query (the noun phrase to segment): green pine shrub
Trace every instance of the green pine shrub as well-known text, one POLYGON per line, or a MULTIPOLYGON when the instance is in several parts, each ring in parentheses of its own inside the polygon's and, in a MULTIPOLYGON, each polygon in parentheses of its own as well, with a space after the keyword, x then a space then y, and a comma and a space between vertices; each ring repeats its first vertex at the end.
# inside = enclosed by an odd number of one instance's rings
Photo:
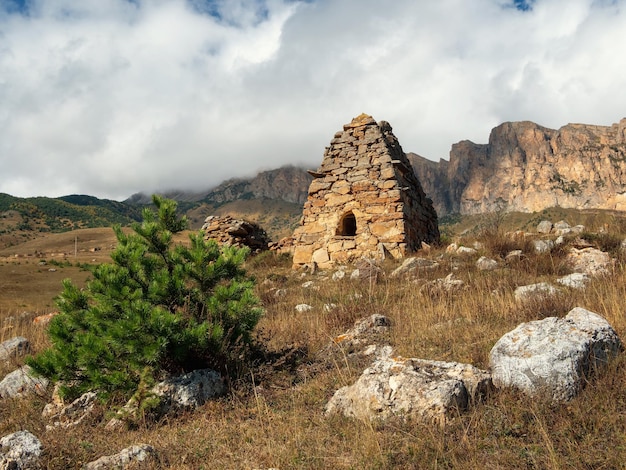
POLYGON ((129 397, 139 389, 159 380, 167 373, 180 373, 207 366, 219 367, 240 359, 242 349, 250 344, 251 334, 262 314, 253 292, 253 282, 241 267, 249 250, 232 247, 219 247, 215 241, 204 241, 201 233, 191 234, 189 247, 173 243, 173 235, 186 229, 187 221, 176 216, 176 202, 153 195, 156 212, 145 208, 142 223, 133 225, 134 233, 125 234, 119 226, 113 227, 119 244, 111 255, 112 263, 98 265, 93 271, 93 278, 84 289, 80 289, 69 280, 63 281, 63 290, 56 300, 60 314, 53 319, 48 330, 52 346, 26 362, 38 373, 61 384, 61 394, 70 399, 92 389, 106 398, 113 394, 129 397))

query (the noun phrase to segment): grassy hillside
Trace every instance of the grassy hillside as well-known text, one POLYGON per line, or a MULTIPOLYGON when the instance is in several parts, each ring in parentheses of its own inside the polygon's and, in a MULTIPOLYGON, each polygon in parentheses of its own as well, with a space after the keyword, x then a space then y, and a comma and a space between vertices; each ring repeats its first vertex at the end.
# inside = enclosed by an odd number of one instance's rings
MULTIPOLYGON (((380 312, 393 320, 390 340, 396 355, 468 363, 487 369, 489 351, 497 340, 521 322, 562 315, 577 305, 606 317, 624 341, 626 337, 626 258, 616 250, 616 267, 609 275, 593 279, 584 291, 565 288, 555 297, 525 304, 516 303, 513 291, 518 286, 540 281, 554 282, 557 277, 568 272, 563 248, 536 254, 527 242, 503 237, 501 232, 478 231, 461 239, 467 246, 478 240, 485 247, 474 256, 453 256, 440 247, 421 255, 438 262, 436 269, 422 271, 415 279, 385 278, 376 285, 348 279, 333 281, 328 271, 311 275, 292 272, 289 258, 265 254, 250 259, 246 266, 258 281, 257 292, 266 310, 256 335, 259 343, 268 353, 244 372, 232 372, 229 395, 209 403, 196 412, 112 433, 104 429, 108 410, 100 409, 94 418, 74 428, 47 432, 40 412, 50 396, 21 400, 0 400, 0 436, 25 428, 41 438, 44 448, 44 469, 79 468, 85 463, 137 443, 149 443, 159 451, 155 468, 198 469, 279 468, 283 469, 480 468, 516 469, 623 468, 626 460, 626 354, 589 381, 579 397, 561 406, 510 391, 495 391, 486 402, 456 416, 444 427, 398 419, 381 424, 322 414, 325 404, 339 387, 353 383, 369 363, 335 347, 331 352, 327 348, 333 338, 347 330, 356 319, 380 312), (428 288, 428 282, 452 274, 467 286, 456 293, 428 288), (525 254, 519 261, 506 263, 491 247, 505 244, 510 249, 521 248, 525 254), (493 271, 478 271, 474 262, 480 254, 497 258, 500 267, 493 271), (314 308, 309 312, 296 313, 294 306, 305 302, 314 308), (306 281, 313 281, 312 289, 301 286, 306 281), (284 289, 284 295, 276 296, 277 288, 284 289)), ((30 339, 36 352, 48 344, 43 328, 31 324, 33 316, 53 310, 52 298, 60 291, 60 279, 68 277, 84 284, 90 274, 77 264, 106 258, 112 243, 103 229, 90 229, 73 233, 50 235, 15 254, 15 247, 0 253, 11 257, 0 259, 0 341, 20 334, 30 339), (73 258, 72 246, 78 236, 78 258, 73 258), (45 254, 42 258, 27 255, 34 250, 45 254), (52 254, 70 249, 69 253, 58 257, 52 254)), ((605 229, 615 241, 626 237, 620 217, 605 229)), ((461 232, 477 226, 477 221, 458 220, 461 232)), ((0 365, 0 373, 7 373, 21 363, 0 365)), ((383 266, 387 273, 399 264, 391 261, 383 266)), ((522 221, 532 225, 538 214, 522 221)), ((603 248, 601 237, 593 241, 603 248)))

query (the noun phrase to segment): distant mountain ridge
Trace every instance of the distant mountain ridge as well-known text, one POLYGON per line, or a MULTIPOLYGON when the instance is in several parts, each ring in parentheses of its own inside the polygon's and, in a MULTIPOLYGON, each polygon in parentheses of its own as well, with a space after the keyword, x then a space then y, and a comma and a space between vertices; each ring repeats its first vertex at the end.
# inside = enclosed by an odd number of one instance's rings
MULTIPOLYGON (((238 200, 261 199, 280 200, 301 205, 305 202, 308 195, 308 188, 312 178, 305 169, 293 166, 284 166, 277 169, 264 171, 250 178, 233 178, 225 181, 214 188, 201 191, 185 191, 180 189, 162 192, 164 196, 180 202, 192 203, 197 202, 215 205, 220 205, 238 200)), ((151 204, 151 195, 144 193, 136 193, 123 202, 135 205, 151 204)))

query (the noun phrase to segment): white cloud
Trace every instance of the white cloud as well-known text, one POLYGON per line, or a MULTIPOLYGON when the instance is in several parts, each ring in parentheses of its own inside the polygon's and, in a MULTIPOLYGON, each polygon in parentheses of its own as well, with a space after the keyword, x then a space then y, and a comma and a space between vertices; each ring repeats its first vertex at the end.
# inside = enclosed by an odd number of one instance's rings
MULTIPOLYGON (((505 120, 531 120, 551 128, 575 121, 608 125, 626 115, 626 96, 623 92, 626 60, 619 47, 626 42, 626 0, 535 0, 528 11, 516 10, 508 0, 440 0, 436 2, 357 0, 296 2, 285 0, 31 0, 28 14, 0 13, 0 191, 20 196, 80 193, 122 199, 139 190, 210 187, 229 177, 255 174, 256 170, 292 163, 316 167, 333 133, 361 111, 390 122, 404 149, 435 159, 447 157, 450 145, 464 138, 486 143, 491 128, 505 120)), ((6 10, 17 0, 0 0, 0 11, 6 10)))

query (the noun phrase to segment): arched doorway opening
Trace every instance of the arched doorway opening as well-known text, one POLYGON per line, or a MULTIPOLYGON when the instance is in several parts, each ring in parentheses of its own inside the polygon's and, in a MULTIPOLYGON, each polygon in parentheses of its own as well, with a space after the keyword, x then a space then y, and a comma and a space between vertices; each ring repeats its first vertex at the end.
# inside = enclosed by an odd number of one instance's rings
POLYGON ((357 226, 356 222, 356 218, 352 212, 348 212, 342 216, 335 235, 342 236, 352 237, 356 235, 357 226))

